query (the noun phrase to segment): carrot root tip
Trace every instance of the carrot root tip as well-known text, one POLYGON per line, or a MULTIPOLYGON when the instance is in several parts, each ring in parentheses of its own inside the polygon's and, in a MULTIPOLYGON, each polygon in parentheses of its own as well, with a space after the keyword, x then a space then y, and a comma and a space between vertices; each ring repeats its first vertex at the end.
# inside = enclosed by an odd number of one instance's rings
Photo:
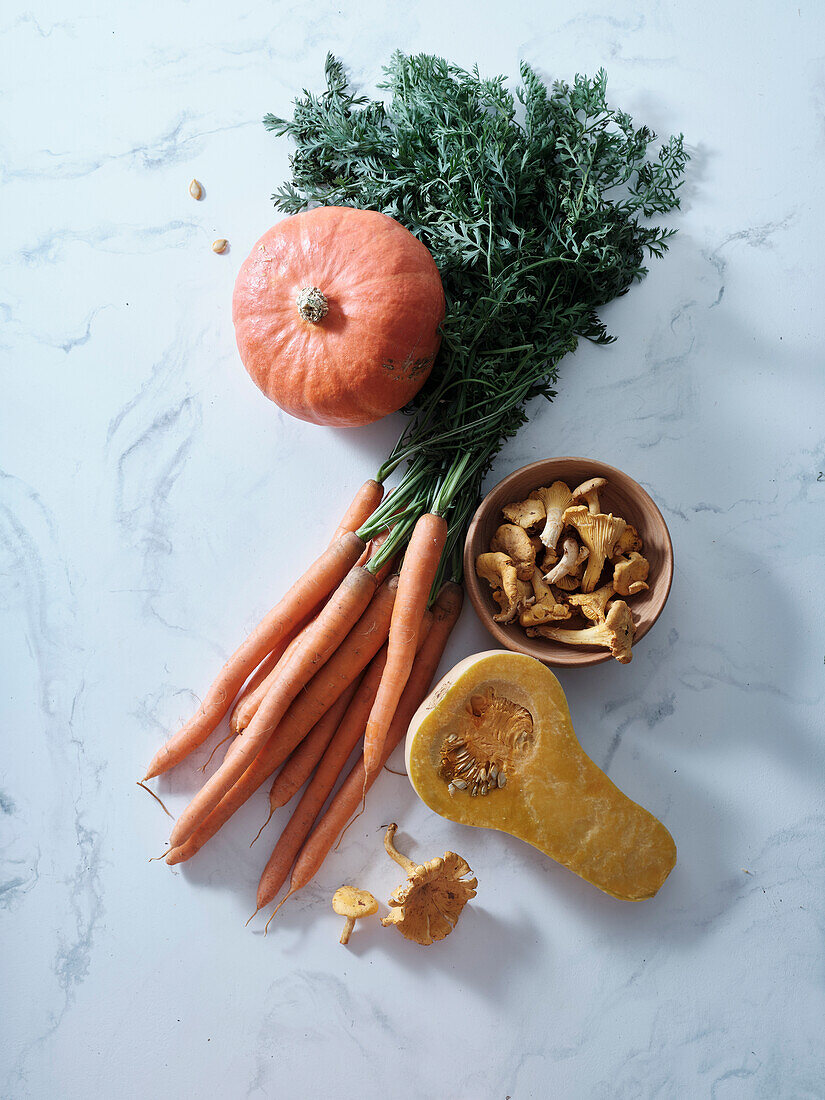
POLYGON ((260 836, 263 831, 269 823, 273 815, 273 810, 270 810, 269 815, 258 831, 256 835, 250 843, 249 847, 251 848, 260 836))
POLYGON ((137 785, 148 792, 160 805, 170 819, 174 820, 174 816, 170 812, 159 796, 146 785, 146 780, 137 781, 137 785))
POLYGON ((295 892, 292 888, 278 904, 273 911, 266 923, 264 929, 264 935, 266 935, 270 924, 279 910, 290 896, 295 892))

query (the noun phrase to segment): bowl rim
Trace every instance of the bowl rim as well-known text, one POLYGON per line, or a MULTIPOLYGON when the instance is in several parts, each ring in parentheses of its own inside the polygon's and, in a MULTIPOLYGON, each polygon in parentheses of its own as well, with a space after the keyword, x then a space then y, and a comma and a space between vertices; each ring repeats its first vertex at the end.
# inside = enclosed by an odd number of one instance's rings
POLYGON ((546 469, 548 465, 576 463, 592 469, 592 476, 603 476, 608 480, 631 482, 634 491, 656 515, 660 521, 666 550, 656 588, 658 607, 654 615, 634 637, 633 649, 648 634, 659 618, 671 591, 674 568, 674 550, 669 528, 659 507, 644 487, 626 472, 601 460, 580 456, 565 455, 536 460, 515 469, 501 479, 487 491, 479 503, 469 523, 464 543, 463 564, 466 590, 479 621, 499 644, 511 651, 524 653, 551 667, 566 669, 587 668, 613 660, 611 653, 607 650, 570 647, 572 660, 568 662, 548 655, 541 655, 526 636, 523 643, 517 643, 481 606, 484 596, 481 583, 475 575, 471 543, 486 513, 489 499, 508 483, 534 470, 546 469))

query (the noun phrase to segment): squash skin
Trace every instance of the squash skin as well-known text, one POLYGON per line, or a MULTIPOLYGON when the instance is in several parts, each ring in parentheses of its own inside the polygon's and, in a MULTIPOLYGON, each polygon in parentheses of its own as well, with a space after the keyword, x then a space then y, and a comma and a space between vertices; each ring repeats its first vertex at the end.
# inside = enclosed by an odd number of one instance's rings
POLYGON ((406 741, 407 770, 416 793, 435 813, 462 824, 497 829, 524 840, 604 892, 619 900, 638 901, 655 896, 676 863, 676 846, 669 832, 654 816, 623 794, 584 752, 575 735, 563 690, 553 673, 533 657, 495 649, 465 659, 443 678, 412 718, 406 741), (507 772, 506 787, 472 798, 466 790, 451 795, 438 769, 442 739, 454 729, 468 698, 489 685, 532 713, 534 742, 507 772))
POLYGON ((395 220, 379 212, 342 207, 320 207, 284 219, 261 236, 240 268, 233 296, 233 316, 239 353, 248 372, 263 393, 291 415, 312 423, 347 426, 368 424, 404 406, 417 393, 429 375, 440 344, 439 328, 446 308, 439 272, 427 248, 395 220), (317 325, 300 319, 296 304, 299 291, 310 285, 322 290, 330 309, 317 325))

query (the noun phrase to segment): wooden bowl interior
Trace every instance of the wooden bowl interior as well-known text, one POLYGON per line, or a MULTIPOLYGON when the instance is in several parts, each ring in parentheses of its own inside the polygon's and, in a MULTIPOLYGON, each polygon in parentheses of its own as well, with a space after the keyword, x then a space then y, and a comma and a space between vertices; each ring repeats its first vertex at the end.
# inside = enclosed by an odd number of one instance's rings
POLYGON ((556 667, 587 667, 612 659, 609 651, 568 645, 543 638, 529 638, 518 624, 498 624, 491 618, 497 610, 488 584, 476 576, 474 563, 478 555, 488 550, 495 530, 503 521, 500 509, 508 503, 524 499, 535 489, 560 479, 573 489, 587 479, 598 476, 606 478, 608 483, 599 496, 602 512, 611 512, 636 527, 643 541, 643 553, 650 563, 649 590, 626 599, 636 623, 635 644, 650 630, 666 602, 672 580, 673 552, 668 530, 660 511, 645 490, 626 474, 606 464, 582 458, 562 457, 535 462, 516 471, 497 484, 480 504, 469 527, 464 550, 465 585, 471 601, 481 621, 499 644, 514 651, 526 653, 556 667))

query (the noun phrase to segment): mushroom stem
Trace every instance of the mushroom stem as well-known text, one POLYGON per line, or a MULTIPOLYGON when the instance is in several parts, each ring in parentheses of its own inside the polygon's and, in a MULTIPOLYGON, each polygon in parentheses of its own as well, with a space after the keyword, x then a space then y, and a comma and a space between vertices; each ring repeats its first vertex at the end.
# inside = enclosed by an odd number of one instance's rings
POLYGON ((393 842, 398 828, 397 823, 391 823, 387 829, 384 840, 384 847, 390 857, 397 863, 410 875, 414 872, 417 866, 414 862, 397 850, 393 842))
POLYGON ((346 917, 345 924, 339 942, 344 945, 348 944, 351 932, 355 924, 355 917, 346 917))

